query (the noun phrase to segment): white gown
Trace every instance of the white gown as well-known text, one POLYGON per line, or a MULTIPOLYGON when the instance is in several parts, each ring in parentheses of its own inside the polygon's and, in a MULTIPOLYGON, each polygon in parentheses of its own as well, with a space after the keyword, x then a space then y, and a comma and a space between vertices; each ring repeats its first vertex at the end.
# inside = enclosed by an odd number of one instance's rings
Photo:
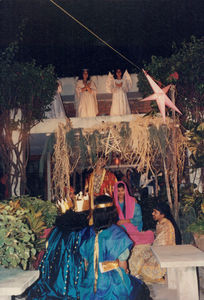
POLYGON ((46 118, 52 119, 53 118, 66 118, 66 114, 65 111, 60 94, 61 93, 57 92, 54 97, 54 99, 50 105, 50 110, 45 113, 46 118))
POLYGON ((76 116, 79 117, 83 118, 86 117, 95 117, 98 113, 98 105, 96 97, 96 87, 94 82, 92 81, 90 81, 90 87, 92 91, 91 93, 88 91, 86 91, 82 92, 82 88, 84 88, 84 85, 83 80, 78 80, 76 85, 75 94, 75 100, 76 116))
POLYGON ((108 77, 106 83, 106 88, 107 92, 112 93, 112 103, 110 111, 110 115, 113 116, 120 115, 124 115, 131 114, 129 103, 127 97, 127 93, 130 89, 132 85, 132 81, 130 76, 127 70, 126 70, 121 80, 115 79, 111 73, 108 74, 108 77), (122 83, 122 87, 118 87, 117 88, 116 83, 118 84, 122 83))

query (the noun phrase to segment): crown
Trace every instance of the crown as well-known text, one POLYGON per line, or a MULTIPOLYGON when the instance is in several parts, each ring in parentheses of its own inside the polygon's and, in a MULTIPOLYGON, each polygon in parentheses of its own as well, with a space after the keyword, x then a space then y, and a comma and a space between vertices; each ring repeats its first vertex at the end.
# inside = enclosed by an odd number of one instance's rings
POLYGON ((75 196, 74 207, 74 211, 76 212, 80 212, 89 210, 90 205, 89 202, 89 197, 88 193, 85 195, 84 196, 82 192, 80 192, 76 195, 75 196))
POLYGON ((71 200, 68 196, 67 198, 58 200, 56 204, 57 208, 64 214, 67 210, 72 209, 76 212, 80 212, 89 210, 90 205, 89 202, 89 196, 88 194, 84 195, 82 194, 84 193, 80 192, 76 195, 75 195, 73 200, 71 200))
POLYGON ((64 214, 66 211, 72 208, 73 208, 73 203, 71 199, 69 198, 67 199, 62 200, 64 199, 62 199, 58 200, 56 204, 57 207, 61 212, 62 213, 64 214))

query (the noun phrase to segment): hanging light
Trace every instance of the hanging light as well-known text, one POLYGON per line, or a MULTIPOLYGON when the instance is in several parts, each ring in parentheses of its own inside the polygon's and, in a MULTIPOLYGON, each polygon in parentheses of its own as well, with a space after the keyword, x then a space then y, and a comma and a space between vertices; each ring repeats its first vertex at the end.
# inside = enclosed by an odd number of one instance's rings
POLYGON ((114 159, 114 165, 119 166, 120 164, 120 159, 119 155, 116 155, 114 159))

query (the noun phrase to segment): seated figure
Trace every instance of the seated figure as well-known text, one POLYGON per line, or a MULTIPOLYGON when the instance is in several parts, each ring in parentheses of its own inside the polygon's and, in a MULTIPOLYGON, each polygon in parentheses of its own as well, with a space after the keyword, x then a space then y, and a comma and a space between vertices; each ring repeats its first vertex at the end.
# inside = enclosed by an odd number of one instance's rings
POLYGON ((148 230, 149 231, 142 232, 142 226, 143 226, 141 209, 135 198, 130 196, 128 192, 127 187, 123 181, 119 181, 115 184, 114 189, 114 200, 118 213, 119 216, 119 220, 117 224, 121 226, 125 229, 127 233, 134 243, 134 245, 143 244, 150 244, 152 243, 154 239, 154 235, 152 231, 148 230))
POLYGON ((105 195, 101 195, 96 198, 94 202, 93 222, 93 226, 89 227, 84 234, 82 243, 80 247, 80 252, 85 260, 86 270, 84 279, 81 283, 80 290, 80 299, 99 300, 114 300, 118 299, 123 300, 149 300, 149 291, 146 285, 140 280, 128 274, 127 261, 128 256, 133 243, 129 238, 123 229, 116 225, 118 217, 116 208, 111 197, 105 195))
MULTIPOLYGON (((94 206, 94 199, 98 196, 103 194, 107 194, 111 196, 112 197, 113 195, 114 185, 117 181, 115 175, 111 172, 105 169, 106 161, 106 159, 102 156, 97 160, 96 165, 92 173, 86 178, 85 183, 85 193, 88 193, 90 201, 90 205, 91 211, 93 210, 94 206)), ((94 224, 93 223, 93 218, 91 217, 90 221, 90 225, 94 224)))
POLYGON ((79 211, 79 206, 76 213, 72 208, 67 211, 56 219, 55 227, 50 234, 48 241, 48 246, 39 267, 40 273, 40 277, 34 285, 30 288, 26 299, 30 300, 65 299, 70 299, 75 300, 79 299, 79 286, 84 277, 84 261, 79 251, 85 229, 88 225, 88 220, 89 210, 85 211, 79 211))
MULTIPOLYGON (((139 245, 134 247, 129 262, 130 270, 132 275, 142 278, 146 283, 163 282, 166 272, 166 268, 161 268, 149 245, 139 245)), ((156 246, 161 246, 170 245, 181 244, 181 237, 180 232, 176 223, 172 215, 171 214, 169 206, 165 203, 161 202, 154 207, 152 215, 154 220, 157 221, 156 230, 156 236, 153 245, 156 246)))

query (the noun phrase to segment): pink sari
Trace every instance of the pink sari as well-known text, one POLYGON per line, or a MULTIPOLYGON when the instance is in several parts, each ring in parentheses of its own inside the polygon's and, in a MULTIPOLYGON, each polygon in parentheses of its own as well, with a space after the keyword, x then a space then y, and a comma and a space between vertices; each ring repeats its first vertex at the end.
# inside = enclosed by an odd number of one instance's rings
MULTIPOLYGON (((115 184, 114 189, 114 200, 118 213, 120 221, 121 220, 128 219, 132 219, 134 215, 135 205, 135 198, 130 196, 128 192, 126 184, 122 181, 119 181, 115 184), (123 183, 125 188, 125 217, 120 206, 118 199, 118 185, 119 183, 123 183)), ((145 244, 152 244, 154 240, 154 234, 152 231, 148 230, 149 231, 139 232, 139 231, 135 225, 134 226, 131 222, 125 224, 121 225, 124 226, 129 236, 132 240, 134 243, 134 245, 145 244)))

